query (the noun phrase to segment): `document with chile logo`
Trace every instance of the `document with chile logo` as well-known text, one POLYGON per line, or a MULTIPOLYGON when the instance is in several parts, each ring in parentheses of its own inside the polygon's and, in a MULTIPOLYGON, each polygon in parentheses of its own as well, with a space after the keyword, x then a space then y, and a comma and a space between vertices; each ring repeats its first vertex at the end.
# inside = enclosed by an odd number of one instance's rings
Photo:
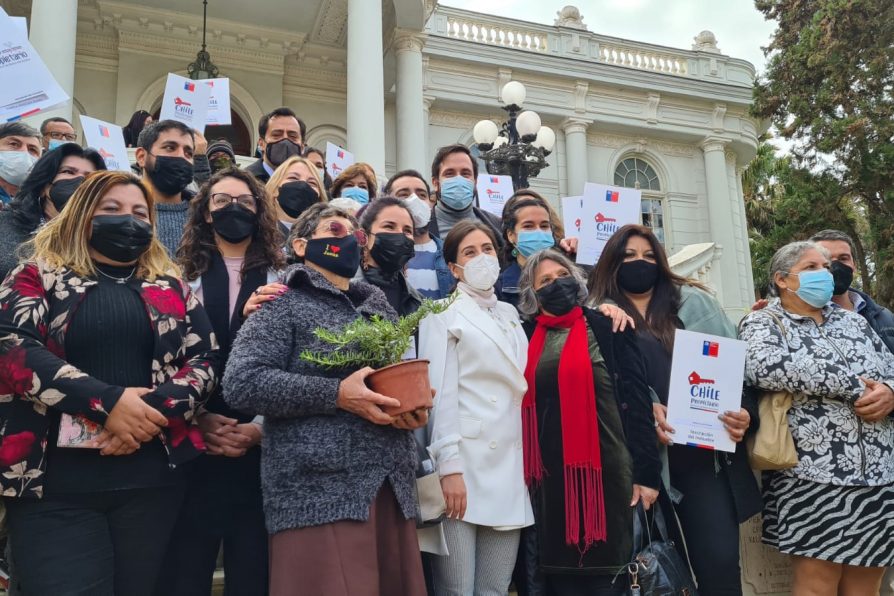
POLYGON ((675 336, 672 365, 668 397, 667 421, 674 430, 674 443, 689 446, 735 452, 735 445, 718 417, 728 411, 738 412, 741 406, 746 344, 739 340, 682 330, 677 330, 675 336))

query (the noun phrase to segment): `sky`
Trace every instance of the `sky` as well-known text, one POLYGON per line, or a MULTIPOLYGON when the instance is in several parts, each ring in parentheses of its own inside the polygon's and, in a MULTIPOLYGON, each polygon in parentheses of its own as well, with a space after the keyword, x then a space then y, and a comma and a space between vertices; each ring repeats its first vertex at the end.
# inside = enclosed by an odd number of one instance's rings
POLYGON ((690 49, 695 36, 703 30, 713 31, 723 54, 749 61, 762 73, 766 62, 760 46, 766 46, 774 29, 774 22, 765 21, 762 14, 755 9, 753 0, 579 0, 572 2, 565 0, 440 0, 438 4, 533 22, 553 25, 558 10, 569 4, 577 5, 590 32, 683 49, 690 49))

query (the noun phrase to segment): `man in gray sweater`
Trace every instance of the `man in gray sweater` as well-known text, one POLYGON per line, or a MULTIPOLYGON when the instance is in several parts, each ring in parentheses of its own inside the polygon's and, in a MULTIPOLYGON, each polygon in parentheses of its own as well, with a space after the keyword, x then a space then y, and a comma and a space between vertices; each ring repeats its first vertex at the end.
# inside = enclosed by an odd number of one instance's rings
POLYGON ((185 188, 192 182, 194 174, 193 162, 196 143, 195 135, 191 129, 182 123, 172 120, 161 120, 145 127, 139 135, 136 153, 137 164, 143 173, 143 180, 149 188, 154 200, 157 219, 157 232, 159 239, 173 258, 180 243, 187 218, 189 202, 193 194, 185 188))

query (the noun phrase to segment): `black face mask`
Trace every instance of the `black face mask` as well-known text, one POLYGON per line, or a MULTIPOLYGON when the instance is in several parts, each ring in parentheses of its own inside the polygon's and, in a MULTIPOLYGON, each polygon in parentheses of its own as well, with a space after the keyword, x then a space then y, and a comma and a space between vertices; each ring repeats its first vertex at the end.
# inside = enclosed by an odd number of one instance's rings
POLYGON ((302 152, 302 146, 288 139, 283 139, 276 142, 266 144, 265 154, 268 162, 274 169, 293 156, 300 156, 302 152))
POLYGON ((342 238, 320 238, 307 240, 307 244, 304 259, 338 276, 351 279, 356 273, 361 259, 361 250, 354 235, 350 234, 342 238))
POLYGON ((848 266, 836 260, 831 263, 830 268, 834 282, 833 295, 841 295, 846 293, 850 287, 852 283, 854 275, 854 271, 848 266))
POLYGON ((151 169, 146 168, 146 173, 154 187, 167 196, 173 196, 179 194, 192 182, 194 175, 193 164, 181 157, 165 156, 154 156, 153 164, 151 169))
POLYGON ((153 234, 151 225, 130 215, 99 215, 92 218, 92 235, 89 241, 89 245, 102 255, 111 260, 121 263, 129 263, 138 259, 148 248, 153 238, 153 234))
POLYGON ((57 212, 61 212, 68 201, 77 189, 84 181, 85 177, 78 177, 57 181, 51 185, 48 194, 49 198, 57 212))
POLYGON ((536 291, 536 296, 542 309, 552 315, 559 316, 565 315, 578 305, 579 299, 580 286, 577 280, 572 276, 558 278, 549 284, 536 291))
POLYGON ((225 240, 234 243, 238 243, 253 235, 257 228, 257 214, 236 203, 232 203, 226 207, 211 212, 212 226, 215 232, 225 240))
POLYGON ((647 292, 653 288, 657 282, 658 270, 657 264, 640 259, 621 263, 618 273, 618 282, 622 290, 634 294, 642 294, 647 292))
POLYGON ((315 203, 319 202, 320 198, 316 190, 306 182, 302 181, 296 181, 282 185, 279 189, 277 200, 284 213, 290 217, 297 218, 308 208, 315 203))
POLYGON ((400 233, 376 233, 374 242, 369 254, 375 261, 378 267, 386 274, 392 274, 401 270, 415 254, 415 246, 413 240, 400 233))

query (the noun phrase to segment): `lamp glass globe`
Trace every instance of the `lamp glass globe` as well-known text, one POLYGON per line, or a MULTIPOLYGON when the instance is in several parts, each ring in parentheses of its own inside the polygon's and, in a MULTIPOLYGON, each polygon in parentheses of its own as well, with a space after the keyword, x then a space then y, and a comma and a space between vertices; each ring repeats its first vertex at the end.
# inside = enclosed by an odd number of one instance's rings
POLYGON ((504 85, 501 91, 501 99, 505 105, 513 105, 522 106, 526 97, 526 90, 523 84, 517 81, 510 81, 504 85))
POLYGON ((521 113, 517 118, 516 125, 518 132, 521 136, 530 135, 536 135, 541 127, 541 120, 538 114, 535 112, 529 110, 521 113))
POLYGON ((496 124, 490 120, 481 120, 473 127, 473 136, 476 143, 481 144, 492 144, 499 134, 499 130, 496 124))

